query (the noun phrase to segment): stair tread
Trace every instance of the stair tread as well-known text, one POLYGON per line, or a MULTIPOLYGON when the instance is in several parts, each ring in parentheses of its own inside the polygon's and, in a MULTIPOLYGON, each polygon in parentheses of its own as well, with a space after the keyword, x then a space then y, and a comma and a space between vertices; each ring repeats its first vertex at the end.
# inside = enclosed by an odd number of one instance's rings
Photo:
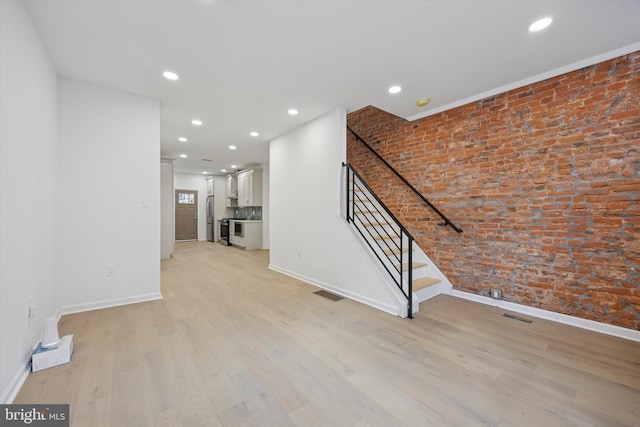
MULTIPOLYGON (((412 265, 412 269, 416 269, 427 265, 427 263, 423 262, 413 262, 412 265)), ((402 271, 404 272, 408 271, 408 265, 407 263, 403 263, 402 267, 402 271)))
MULTIPOLYGON (((384 249, 384 252, 386 256, 396 255, 400 253, 400 251, 398 248, 395 248, 391 249, 384 249)), ((405 247, 402 250, 403 253, 407 253, 409 248, 405 247)))
POLYGON ((371 223, 373 222, 363 222, 363 224, 365 227, 376 226, 382 226, 389 225, 389 223, 385 221, 380 221, 382 222, 371 223))
POLYGON ((395 234, 381 234, 383 235, 378 235, 374 237, 374 240, 382 240, 399 238, 399 236, 395 234))
POLYGON ((441 280, 437 278, 429 277, 423 277, 418 279, 414 279, 412 284, 412 288, 414 292, 420 289, 422 289, 436 284, 441 282, 441 280))

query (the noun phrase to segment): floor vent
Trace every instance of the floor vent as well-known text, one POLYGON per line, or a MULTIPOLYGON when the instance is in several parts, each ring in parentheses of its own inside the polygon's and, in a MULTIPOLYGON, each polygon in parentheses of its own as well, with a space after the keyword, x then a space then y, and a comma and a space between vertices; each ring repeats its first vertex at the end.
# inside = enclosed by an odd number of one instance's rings
POLYGON ((315 292, 314 293, 325 298, 329 299, 333 301, 338 301, 345 298, 338 295, 329 292, 324 290, 320 290, 315 292))
POLYGON ((528 323, 532 323, 532 320, 527 319, 510 314, 506 313, 504 313, 503 316, 509 318, 517 320, 523 322, 528 323))

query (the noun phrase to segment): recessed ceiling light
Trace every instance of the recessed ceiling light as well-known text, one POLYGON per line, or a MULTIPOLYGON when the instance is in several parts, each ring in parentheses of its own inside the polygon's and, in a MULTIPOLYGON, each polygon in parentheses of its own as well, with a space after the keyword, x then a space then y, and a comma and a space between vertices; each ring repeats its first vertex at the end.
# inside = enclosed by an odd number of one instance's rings
POLYGON ((200 126, 204 123, 202 121, 198 119, 194 119, 193 121, 192 119, 192 124, 196 126, 200 126))
POLYGON ((418 107, 422 107, 425 106, 430 103, 430 99, 428 98, 421 98, 417 100, 416 104, 418 107))
POLYGON ((396 94, 400 92, 401 92, 402 88, 399 86, 391 86, 388 90, 389 93, 392 94, 396 94))
POLYGON ((259 133, 254 131, 249 134, 253 137, 255 137, 259 136, 259 133))
POLYGON ((231 165, 232 170, 233 169, 237 168, 237 165, 231 165))
POLYGON ((185 154, 180 154, 180 157, 183 158, 187 158, 187 155, 185 154))
POLYGON ((289 115, 297 115, 299 113, 297 109, 289 109, 288 112, 289 115))
POLYGON ((228 148, 231 150, 235 150, 237 147, 233 145, 230 145, 228 148))
POLYGON ((211 173, 209 172, 204 171, 204 172, 201 173, 203 174, 208 175, 211 173))
POLYGON ((186 142, 189 140, 185 137, 180 137, 177 139, 181 142, 186 142))
POLYGON ((221 169, 221 173, 222 171, 223 173, 228 171, 225 169, 221 169))
POLYGON ((169 71, 164 71, 163 74, 164 77, 169 80, 178 80, 179 78, 179 77, 176 73, 169 71))
POLYGON ((546 17, 536 21, 532 24, 529 26, 528 30, 531 32, 536 32, 546 28, 552 23, 552 18, 548 17, 546 17))

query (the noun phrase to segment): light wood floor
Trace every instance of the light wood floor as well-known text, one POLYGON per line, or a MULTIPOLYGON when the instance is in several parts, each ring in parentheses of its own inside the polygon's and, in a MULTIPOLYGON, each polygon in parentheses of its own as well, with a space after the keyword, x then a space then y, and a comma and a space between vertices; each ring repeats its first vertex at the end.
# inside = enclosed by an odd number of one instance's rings
POLYGON ((177 244, 175 258, 162 263, 162 290, 164 300, 64 316, 60 323, 61 334, 75 334, 75 351, 70 364, 31 374, 14 403, 70 403, 72 426, 454 426, 481 425, 500 426, 640 426, 640 344, 537 319, 529 324, 504 317, 502 310, 443 295, 423 304, 414 320, 396 318, 350 300, 331 301, 314 294, 316 288, 267 269, 268 252, 240 250, 204 242, 177 244))

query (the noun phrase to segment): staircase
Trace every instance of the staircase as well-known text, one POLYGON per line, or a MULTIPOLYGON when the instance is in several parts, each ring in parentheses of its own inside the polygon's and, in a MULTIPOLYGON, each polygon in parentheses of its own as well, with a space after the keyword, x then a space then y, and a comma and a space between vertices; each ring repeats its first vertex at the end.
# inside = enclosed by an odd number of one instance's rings
POLYGON ((360 238, 363 244, 378 261, 382 271, 386 271, 390 290, 399 303, 399 316, 412 318, 419 310, 420 303, 442 293, 451 294, 452 285, 418 245, 412 236, 374 193, 351 166, 344 164, 345 168, 346 197, 345 216, 354 231, 360 238))

